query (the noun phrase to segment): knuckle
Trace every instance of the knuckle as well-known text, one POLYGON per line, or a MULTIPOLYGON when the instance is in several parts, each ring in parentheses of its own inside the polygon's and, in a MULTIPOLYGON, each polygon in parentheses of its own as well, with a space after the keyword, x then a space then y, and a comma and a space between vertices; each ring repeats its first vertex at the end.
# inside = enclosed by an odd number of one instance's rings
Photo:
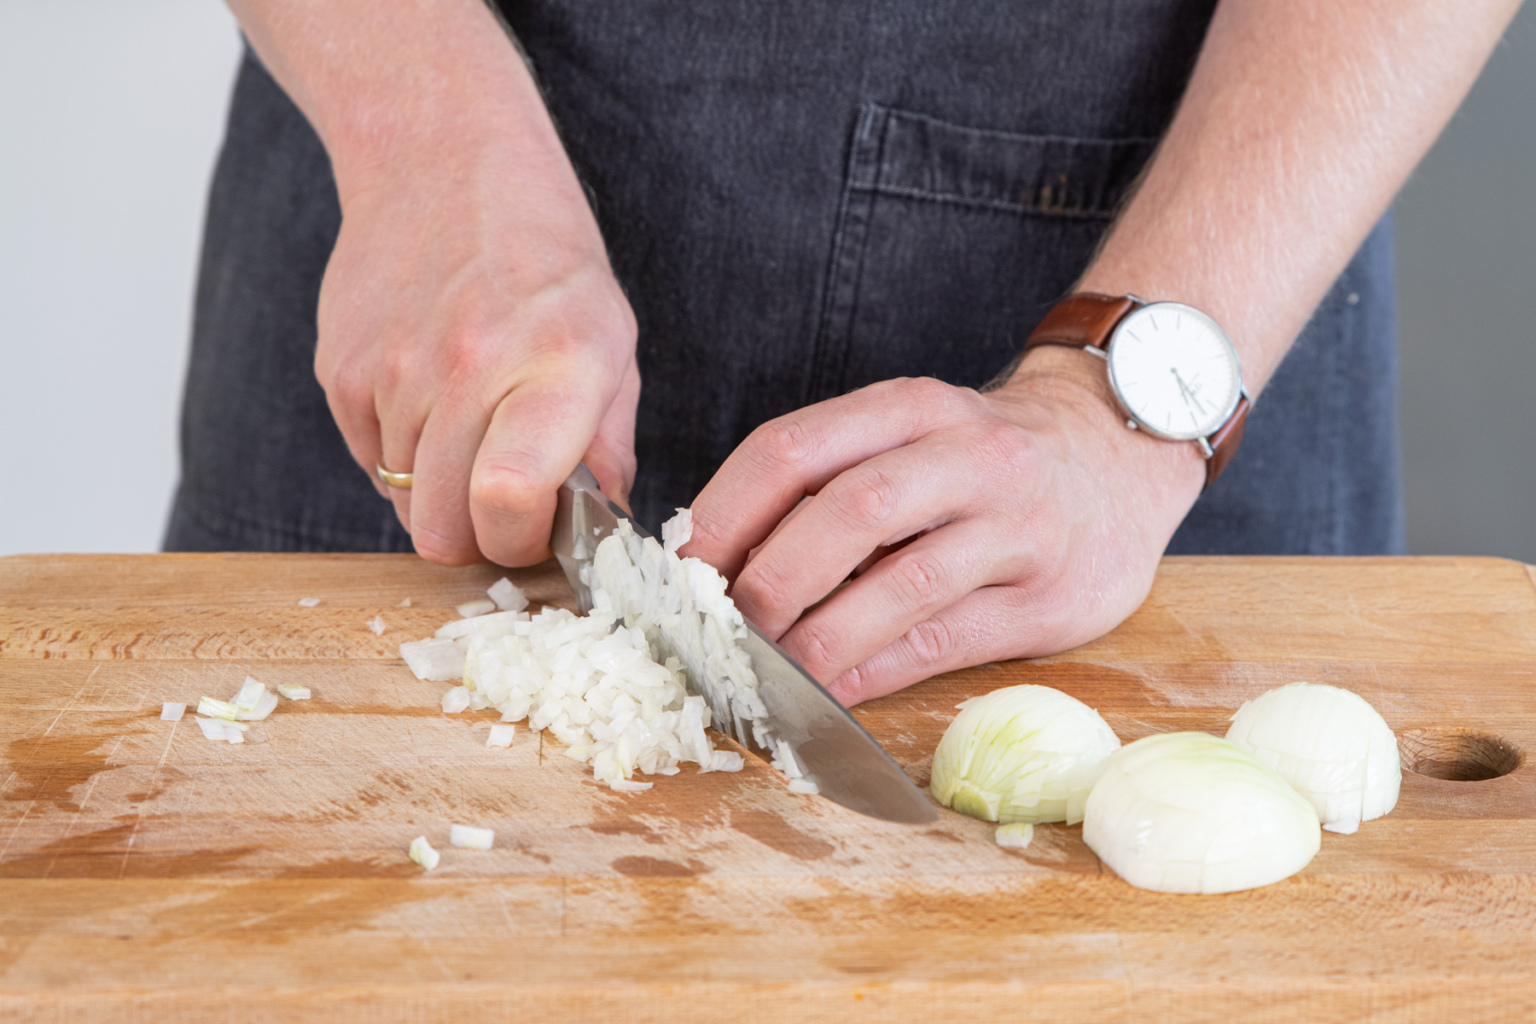
POLYGON ((801 420, 793 416, 787 416, 769 422, 758 428, 750 439, 750 449, 768 471, 796 468, 810 462, 814 457, 819 447, 818 441, 801 420))
POLYGON ((790 606, 792 591, 790 578, 769 559, 759 557, 746 565, 737 581, 735 592, 757 608, 772 611, 778 611, 790 606))
POLYGON ((953 403, 958 389, 939 380, 929 377, 916 378, 904 378, 894 382, 901 400, 911 406, 926 412, 935 412, 949 408, 953 403))
POLYGON ((818 681, 830 682, 829 670, 837 664, 838 652, 837 636, 818 623, 813 621, 802 623, 797 629, 796 646, 801 656, 801 662, 818 681))
POLYGON ((959 642, 953 630, 940 620, 928 619, 913 626, 903 637, 903 642, 910 652, 914 662, 919 665, 931 665, 949 663, 958 650, 959 642))
POLYGON ((477 467, 471 478, 469 499, 472 509, 502 519, 518 516, 532 511, 544 489, 528 469, 512 465, 497 464, 477 467))
POLYGON ((915 554, 898 558, 892 573, 894 586, 907 606, 920 609, 934 606, 947 597, 950 589, 950 572, 942 561, 930 555, 915 554))
POLYGON ((900 488, 895 480, 877 468, 866 465, 852 470, 830 488, 827 496, 830 506, 839 517, 857 527, 883 525, 896 514, 900 501, 900 488))

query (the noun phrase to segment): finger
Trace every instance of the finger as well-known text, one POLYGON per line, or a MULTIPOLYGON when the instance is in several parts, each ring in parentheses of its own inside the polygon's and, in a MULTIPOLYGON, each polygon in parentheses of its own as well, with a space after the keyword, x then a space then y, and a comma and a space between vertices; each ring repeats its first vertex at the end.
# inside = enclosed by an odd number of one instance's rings
POLYGON ((846 707, 879 697, 945 672, 1001 660, 1035 656, 1075 646, 1109 630, 1110 624, 1079 638, 1072 635, 1069 623, 1038 616, 1039 607, 1021 587, 994 586, 978 589, 914 626, 862 663, 840 674, 827 686, 830 693, 846 707))
POLYGON ((634 449, 635 419, 642 384, 637 363, 632 357, 617 393, 605 412, 595 435, 582 460, 595 475, 604 493, 628 511, 629 496, 634 482, 637 465, 634 449))
POLYGON ((872 551, 948 522, 962 510, 972 507, 980 481, 962 440, 941 432, 869 459, 839 474, 801 507, 740 571, 731 594, 741 612, 773 638, 781 637, 808 607, 822 599, 850 575, 872 551))
POLYGON ((558 488, 587 451, 614 395, 593 393, 590 380, 555 375, 536 378, 518 385, 497 407, 474 460, 469 509, 484 556, 503 566, 533 565, 549 556, 548 547, 558 488))
POLYGON ((383 458, 379 419, 375 409, 372 383, 360 374, 339 374, 328 368, 329 377, 323 376, 317 366, 317 378, 322 384, 330 411, 353 458, 364 471, 376 491, 386 499, 392 499, 391 489, 384 485, 376 471, 383 458))
POLYGON ((741 571, 747 552, 761 543, 804 495, 814 494, 841 472, 880 453, 908 443, 974 409, 981 396, 928 378, 882 382, 779 418, 758 428, 733 452, 694 502, 694 537, 686 552, 701 558, 732 579, 741 571))
POLYGON ((380 409, 381 434, 384 464, 391 471, 412 473, 412 488, 390 490, 397 510, 413 541, 416 551, 427 560, 446 565, 470 565, 482 560, 465 503, 475 451, 489 417, 476 415, 473 410, 486 408, 487 402, 457 398, 450 392, 440 395, 433 406, 417 405, 421 398, 400 392, 393 405, 380 409))
POLYGON ((976 590, 991 584, 1014 581, 1014 560, 997 561, 996 524, 970 518, 931 532, 878 562, 871 570, 846 586, 793 625, 779 642, 815 679, 831 681, 885 649, 915 627, 976 590))

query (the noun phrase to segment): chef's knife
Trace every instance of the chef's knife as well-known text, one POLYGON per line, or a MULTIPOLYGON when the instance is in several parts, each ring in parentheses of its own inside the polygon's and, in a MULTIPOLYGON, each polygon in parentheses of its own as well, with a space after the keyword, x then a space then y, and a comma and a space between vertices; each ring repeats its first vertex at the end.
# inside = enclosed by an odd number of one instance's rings
MULTIPOLYGON (((761 698, 769 714, 768 726, 775 735, 791 744, 807 775, 826 798, 871 817, 902 823, 926 823, 939 817, 931 803, 869 734, 821 685, 749 621, 748 636, 742 642, 758 678, 761 698)), ((581 569, 592 562, 598 542, 617 529, 619 519, 629 517, 605 497, 587 466, 580 464, 560 489, 551 544, 584 613, 591 609, 591 592, 581 578, 581 569)), ((693 693, 708 682, 689 678, 688 685, 693 693)), ((634 532, 643 537, 650 535, 632 521, 634 532)), ((755 752, 770 758, 771 753, 751 744, 755 752)))

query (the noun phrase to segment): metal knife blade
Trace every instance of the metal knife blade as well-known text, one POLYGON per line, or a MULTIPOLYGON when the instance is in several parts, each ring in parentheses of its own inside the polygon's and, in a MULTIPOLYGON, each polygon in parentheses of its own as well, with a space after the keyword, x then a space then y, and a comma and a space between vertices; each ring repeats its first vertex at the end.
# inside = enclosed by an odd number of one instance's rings
MULTIPOLYGON (((816 783, 821 795, 859 813, 898 823, 927 823, 939 818, 936 809, 878 743, 822 686, 754 625, 747 622, 749 636, 742 642, 759 680, 759 693, 769 713, 769 724, 776 735, 792 744, 809 778, 816 783)), ((582 613, 591 609, 591 592, 581 578, 581 567, 591 564, 598 542, 617 529, 619 519, 629 517, 603 495, 595 478, 581 463, 560 488, 551 545, 571 585, 582 613)), ((689 680, 690 692, 709 681, 689 680)), ((640 525, 633 524, 636 534, 650 536, 640 525)), ((758 755, 772 756, 753 744, 749 744, 758 755)))

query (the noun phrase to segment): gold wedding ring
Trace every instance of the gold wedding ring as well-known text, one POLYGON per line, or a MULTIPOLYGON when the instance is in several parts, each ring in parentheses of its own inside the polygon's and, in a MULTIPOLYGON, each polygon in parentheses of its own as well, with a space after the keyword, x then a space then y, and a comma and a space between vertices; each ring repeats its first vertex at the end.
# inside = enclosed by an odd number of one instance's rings
POLYGON ((388 487, 408 490, 412 488, 413 474, 409 472, 401 473, 388 471, 382 464, 376 464, 376 471, 382 482, 388 487))

